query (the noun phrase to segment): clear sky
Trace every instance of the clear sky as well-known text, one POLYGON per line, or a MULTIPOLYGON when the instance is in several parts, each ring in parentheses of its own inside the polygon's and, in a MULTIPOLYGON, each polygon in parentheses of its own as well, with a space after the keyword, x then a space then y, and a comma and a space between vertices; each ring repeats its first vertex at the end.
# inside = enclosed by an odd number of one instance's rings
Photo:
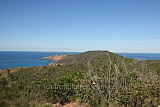
POLYGON ((0 0, 0 51, 61 51, 76 51, 99 50, 108 50, 114 52, 159 52, 160 54, 160 0, 0 0))

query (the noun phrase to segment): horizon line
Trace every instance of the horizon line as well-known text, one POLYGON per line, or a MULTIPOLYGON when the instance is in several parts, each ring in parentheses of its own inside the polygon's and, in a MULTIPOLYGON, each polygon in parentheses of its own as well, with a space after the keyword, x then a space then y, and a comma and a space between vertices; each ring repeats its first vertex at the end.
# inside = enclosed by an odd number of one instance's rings
MULTIPOLYGON (((80 51, 40 51, 34 50, 36 51, 28 50, 0 50, 0 52, 79 52, 80 53, 90 51, 109 51, 107 50, 94 50, 80 51)), ((145 54, 149 53, 147 54, 152 53, 154 54, 155 53, 155 54, 158 53, 160 53, 160 52, 121 52, 110 51, 108 52, 117 53, 125 53, 123 54, 128 53, 147 53, 145 54)))

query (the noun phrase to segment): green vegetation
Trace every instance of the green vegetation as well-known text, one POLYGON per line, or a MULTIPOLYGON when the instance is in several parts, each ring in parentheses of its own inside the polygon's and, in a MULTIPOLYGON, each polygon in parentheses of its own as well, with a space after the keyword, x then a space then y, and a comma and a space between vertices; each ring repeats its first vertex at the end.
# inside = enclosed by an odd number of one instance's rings
POLYGON ((159 100, 160 88, 160 79, 159 81, 160 73, 160 60, 142 61, 132 59, 128 59, 118 55, 105 51, 91 51, 80 54, 71 55, 66 58, 56 62, 64 65, 58 66, 30 67, 25 69, 21 69, 15 72, 9 69, 7 73, 1 71, 0 84, 0 107, 45 107, 50 106, 46 104, 58 103, 63 104, 70 102, 79 101, 80 103, 84 103, 88 106, 95 107, 156 107, 160 104, 159 100))

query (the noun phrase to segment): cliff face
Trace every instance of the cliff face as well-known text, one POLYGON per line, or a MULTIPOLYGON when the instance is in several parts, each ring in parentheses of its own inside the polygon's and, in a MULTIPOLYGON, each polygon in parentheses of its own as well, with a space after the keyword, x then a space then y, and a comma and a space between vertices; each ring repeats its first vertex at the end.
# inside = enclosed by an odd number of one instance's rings
POLYGON ((58 61, 65 58, 66 56, 70 56, 68 55, 52 55, 54 56, 43 57, 45 58, 41 58, 39 59, 51 60, 58 61))

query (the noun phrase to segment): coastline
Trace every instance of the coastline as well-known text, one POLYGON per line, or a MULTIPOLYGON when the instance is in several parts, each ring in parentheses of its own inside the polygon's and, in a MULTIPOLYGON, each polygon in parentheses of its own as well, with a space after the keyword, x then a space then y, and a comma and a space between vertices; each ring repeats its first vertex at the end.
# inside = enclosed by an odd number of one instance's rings
POLYGON ((66 58, 68 56, 70 56, 70 54, 65 54, 63 55, 54 55, 42 58, 38 58, 38 59, 47 60, 51 60, 52 62, 45 66, 59 66, 64 64, 58 63, 58 61, 59 61, 66 58))
MULTIPOLYGON (((49 63, 45 65, 35 66, 29 66, 32 67, 40 67, 47 66, 45 67, 50 66, 60 66, 65 64, 61 62, 63 61, 59 61, 62 60, 68 57, 69 56, 73 55, 71 54, 64 54, 62 55, 53 55, 45 57, 39 58, 36 59, 43 60, 50 60, 50 62, 49 63)), ((30 67, 25 67, 21 66, 23 67, 10 68, 8 69, 14 70, 12 71, 23 69, 29 68, 30 67)), ((149 62, 156 61, 160 61, 157 59, 149 59, 151 60, 145 60, 145 61, 149 62)), ((0 72, 3 71, 7 70, 5 69, 1 70, 0 71, 0 72)), ((3 60, 1 57, 0 60, 3 60)), ((134 59, 133 57, 132 59, 134 59)))
MULTIPOLYGON (((53 61, 49 63, 49 64, 41 66, 32 66, 35 67, 40 67, 47 66, 45 67, 50 66, 58 66, 63 65, 63 64, 56 62, 63 59, 70 55, 71 54, 67 54, 63 55, 54 55, 46 57, 40 58, 37 59, 44 60, 48 60, 53 61)), ((28 67, 17 67, 15 68, 9 68, 11 71, 12 72, 23 69, 30 68, 28 67)), ((0 70, 0 72, 6 71, 6 69, 2 70, 0 70)))
POLYGON ((64 55, 54 55, 42 58, 38 58, 38 59, 42 59, 47 60, 57 61, 61 60, 70 55, 71 54, 66 54, 64 55))

